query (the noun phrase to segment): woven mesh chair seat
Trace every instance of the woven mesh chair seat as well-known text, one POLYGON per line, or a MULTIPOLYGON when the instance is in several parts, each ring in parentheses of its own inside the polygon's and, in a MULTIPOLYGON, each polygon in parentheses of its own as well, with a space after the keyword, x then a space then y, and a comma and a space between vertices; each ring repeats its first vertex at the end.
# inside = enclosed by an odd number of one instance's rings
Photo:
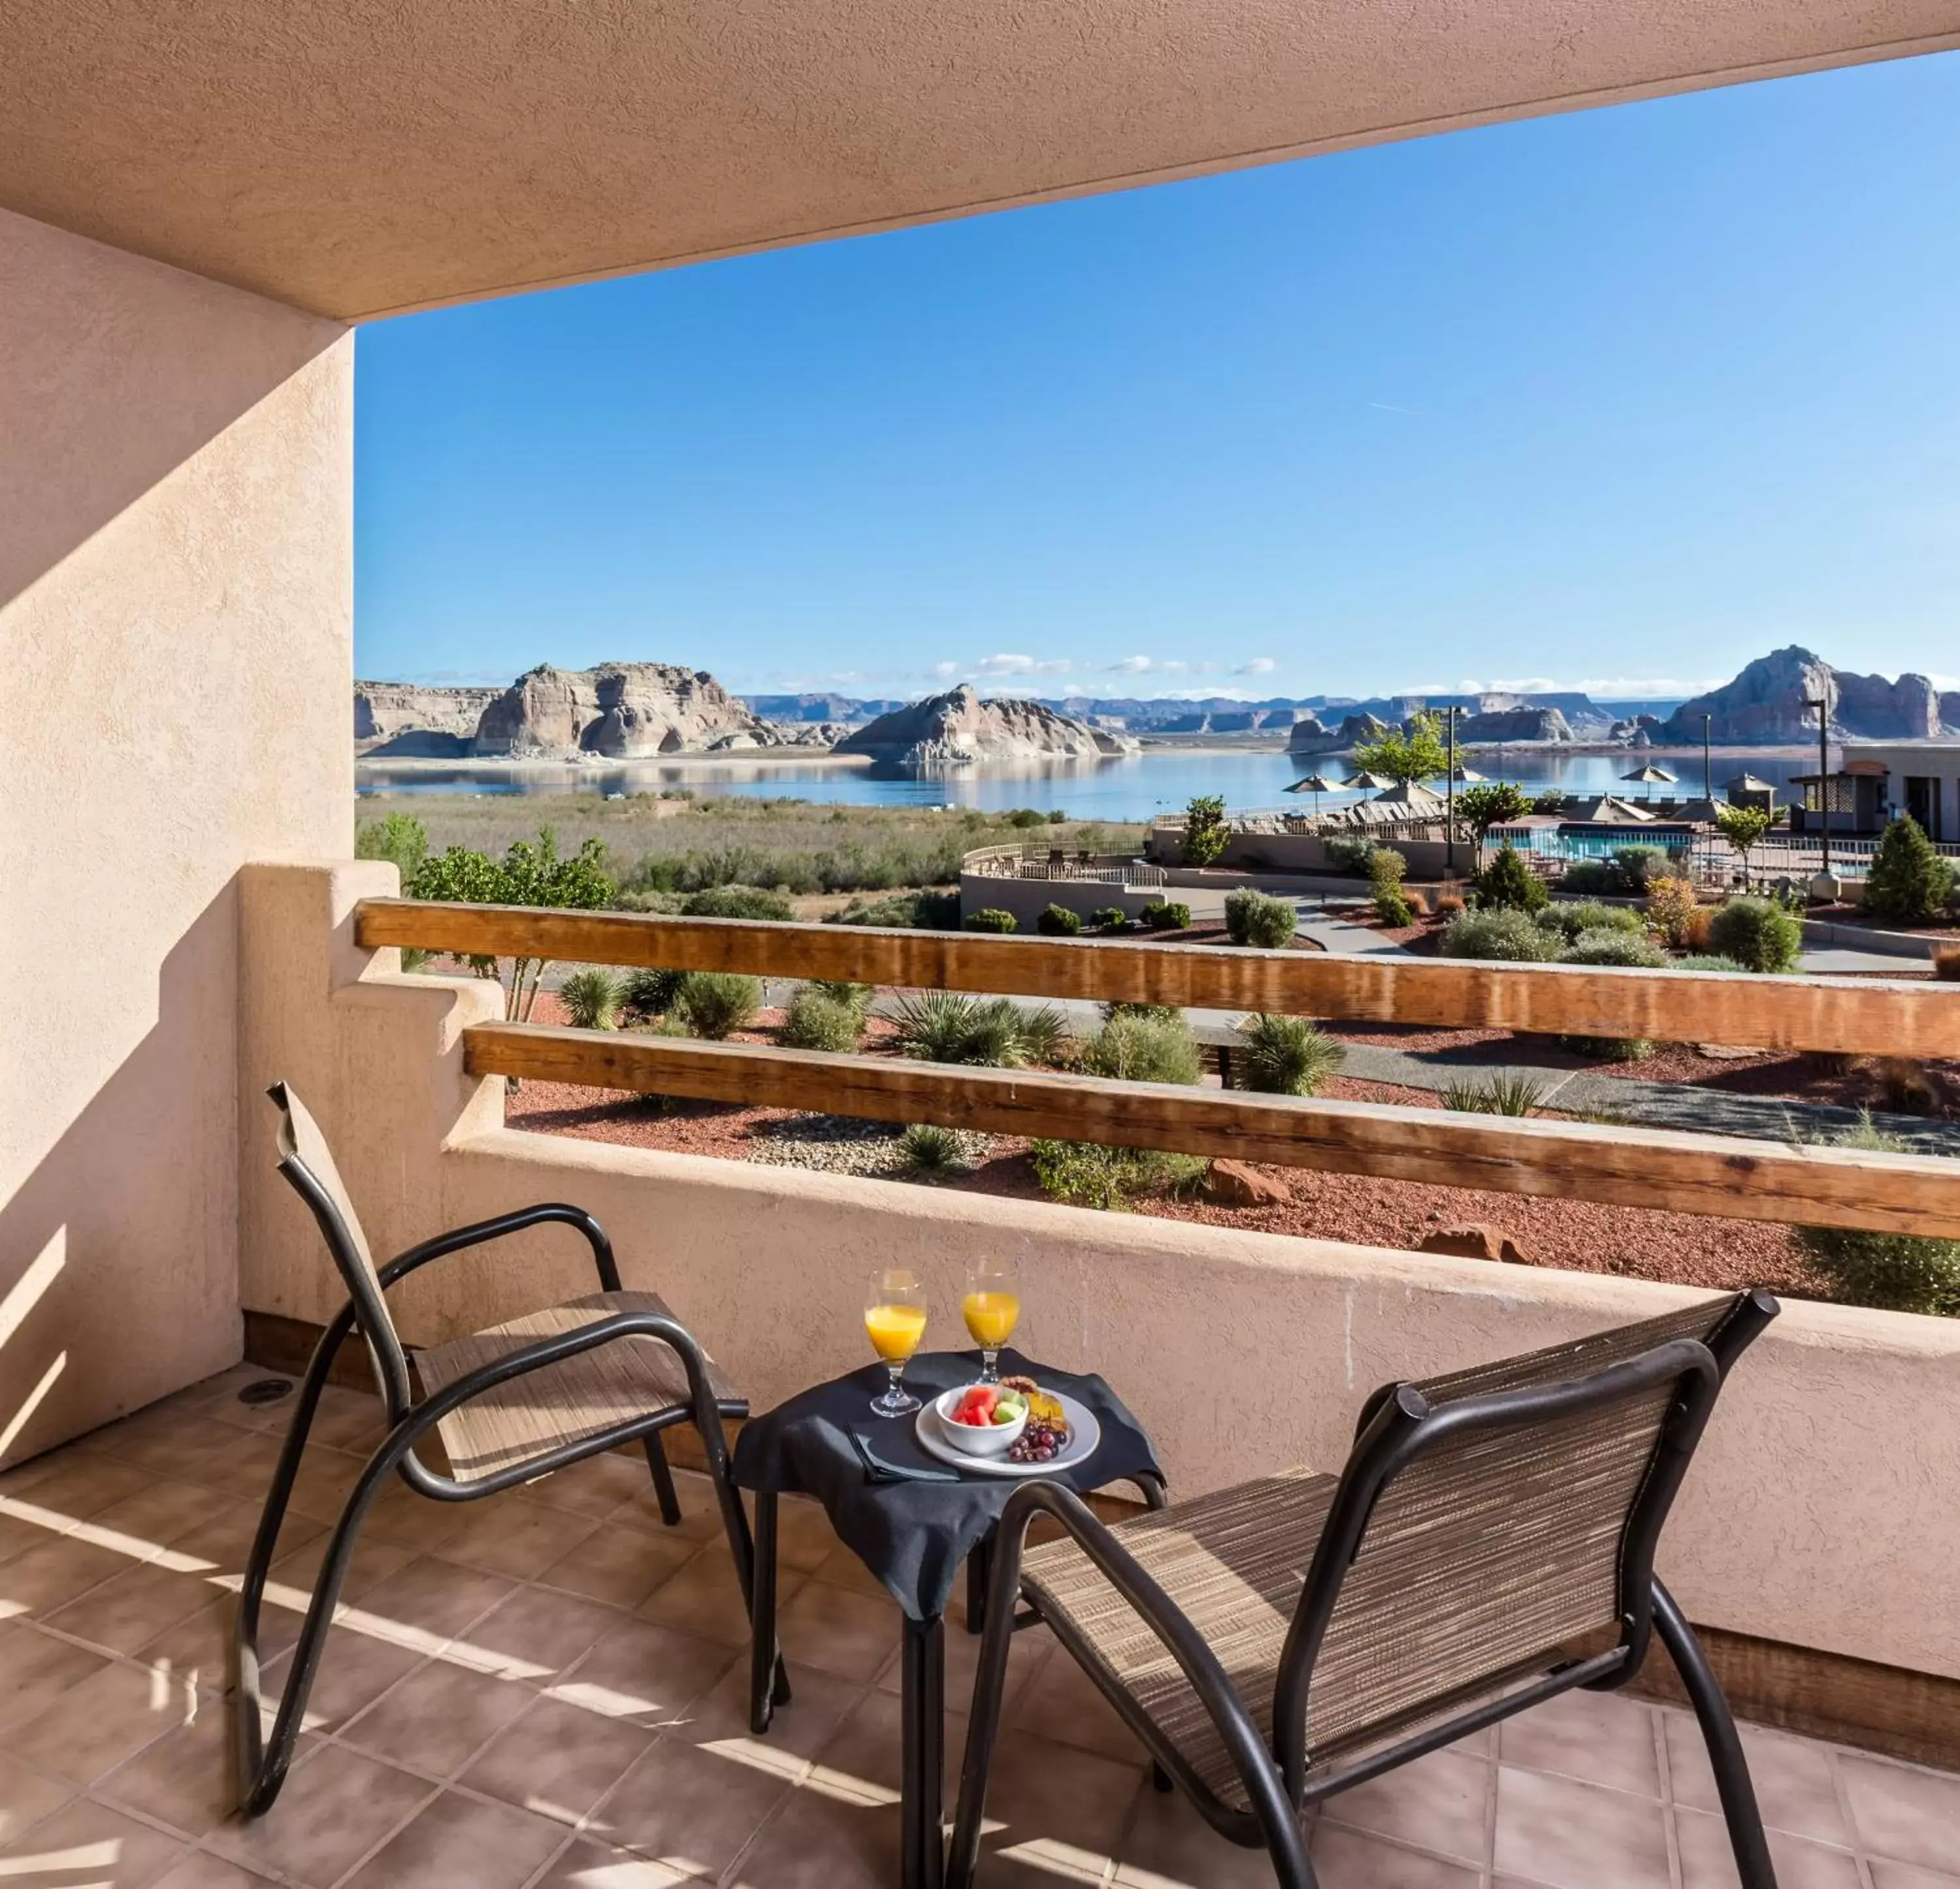
MULTIPOLYGON (((1306 1713, 1309 1776, 1504 1695, 1555 1664, 1618 1640, 1619 1553, 1628 1506, 1647 1470, 1670 1387, 1517 1432, 1490 1433, 1443 1446, 1411 1465, 1383 1491, 1336 1605, 1313 1671, 1306 1713)), ((1295 1469, 1118 1523, 1112 1531, 1204 1637, 1269 1744, 1281 1655, 1339 1479, 1295 1469)), ((1081 1643, 1096 1678, 1141 1708, 1208 1788, 1227 1804, 1244 1808, 1248 1795, 1205 1709, 1160 1639, 1071 1540, 1028 1549, 1020 1584, 1043 1615, 1081 1643)), ((1634 1325, 1429 1381, 1418 1387, 1432 1403, 1589 1375, 1677 1338, 1706 1339, 1735 1302, 1728 1296, 1634 1325)))
MULTIPOLYGON (((439 1420, 438 1431, 457 1481, 476 1481, 638 1417, 690 1404, 684 1366, 673 1349, 654 1338, 630 1337, 609 1343, 495 1387, 439 1420)), ((570 1332, 621 1312, 673 1315, 659 1296, 645 1291, 594 1293, 415 1353, 415 1363, 426 1394, 432 1394, 468 1372, 530 1344, 570 1332)), ((710 1360, 708 1380, 717 1401, 731 1400, 737 1393, 710 1360)))

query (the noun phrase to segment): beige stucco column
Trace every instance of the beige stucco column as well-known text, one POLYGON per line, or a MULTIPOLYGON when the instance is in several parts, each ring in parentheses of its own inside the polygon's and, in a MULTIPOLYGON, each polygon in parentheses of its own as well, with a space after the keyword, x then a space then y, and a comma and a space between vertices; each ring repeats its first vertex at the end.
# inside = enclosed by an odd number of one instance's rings
POLYGON ((338 324, 0 211, 0 1461, 34 1453, 237 1357, 237 874, 246 860, 345 854, 351 848, 352 336, 338 324))

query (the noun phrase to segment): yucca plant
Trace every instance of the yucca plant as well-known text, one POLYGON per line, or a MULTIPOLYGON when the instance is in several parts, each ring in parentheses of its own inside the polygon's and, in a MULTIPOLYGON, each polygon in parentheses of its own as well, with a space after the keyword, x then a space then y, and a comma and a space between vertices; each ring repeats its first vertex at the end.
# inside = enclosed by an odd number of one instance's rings
POLYGON ((1542 1105, 1548 1092, 1547 1084, 1522 1072, 1501 1072, 1485 1080, 1448 1083, 1439 1092, 1445 1108, 1456 1111, 1522 1117, 1531 1115, 1542 1105))
POLYGON ((1302 1096, 1314 1095, 1344 1061, 1344 1046, 1320 1032, 1311 1019, 1261 1013, 1248 1019, 1239 1028, 1245 1046, 1235 1057, 1241 1088, 1253 1092, 1302 1096))
POLYGON ((761 1007, 762 992, 760 981, 754 977, 736 973, 694 972, 685 975, 673 1001, 673 1011, 695 1037, 721 1041, 747 1026, 761 1007))
POLYGON ((640 968, 630 973, 624 983, 621 1008, 629 1021, 642 1022, 666 1015, 672 1010, 676 994, 687 974, 678 970, 656 968, 640 968))
POLYGON ((854 1009, 861 1015, 867 1011, 875 994, 875 986, 844 980, 812 980, 805 987, 831 1001, 854 1009))
POLYGON ((899 1139, 900 1150, 913 1169, 925 1173, 941 1174, 966 1166, 959 1137, 953 1131, 938 1124, 918 1124, 908 1127, 899 1139))
POLYGON ((617 1026, 623 994, 619 981, 611 972, 600 967, 590 967, 567 976, 558 991, 559 1002, 570 1023, 576 1028, 607 1031, 617 1026))
POLYGON ((1013 1067, 1025 1061, 1022 1018, 1016 1006, 1006 998, 982 999, 959 993, 929 991, 902 997, 890 1013, 899 1053, 917 1060, 943 1064, 1013 1067))

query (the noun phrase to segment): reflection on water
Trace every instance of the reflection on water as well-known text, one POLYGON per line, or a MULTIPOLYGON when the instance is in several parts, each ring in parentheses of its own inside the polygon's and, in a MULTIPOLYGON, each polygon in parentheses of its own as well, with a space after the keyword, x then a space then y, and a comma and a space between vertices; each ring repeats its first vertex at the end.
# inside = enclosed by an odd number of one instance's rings
MULTIPOLYGON (((698 794, 797 798, 824 803, 922 806, 951 804, 992 811, 1025 806, 1103 821, 1142 820, 1203 794, 1221 794, 1234 809, 1291 806, 1312 811, 1313 796, 1287 797, 1284 790, 1315 764, 1297 764, 1281 752, 1160 750, 1099 761, 1010 763, 922 778, 886 774, 863 767, 830 762, 645 762, 608 766, 531 767, 520 772, 468 767, 411 769, 363 762, 358 772, 359 792, 400 795, 460 793, 499 795, 627 794, 685 787, 698 794)), ((1532 791, 1555 787, 1575 793, 1618 790, 1638 803, 1650 790, 1621 785, 1621 777, 1642 764, 1639 753, 1574 756, 1516 749, 1472 755, 1478 772, 1515 781, 1532 791)), ((1746 761, 1717 757, 1713 766, 1716 789, 1745 769, 1772 783, 1787 799, 1791 777, 1815 765, 1794 758, 1751 755, 1746 761)), ((1660 764, 1681 777, 1676 794, 1699 793, 1702 781, 1700 757, 1667 757, 1660 764)), ((1317 763, 1331 775, 1346 771, 1341 762, 1317 763)), ((1324 796, 1325 809, 1345 803, 1347 796, 1324 796)))

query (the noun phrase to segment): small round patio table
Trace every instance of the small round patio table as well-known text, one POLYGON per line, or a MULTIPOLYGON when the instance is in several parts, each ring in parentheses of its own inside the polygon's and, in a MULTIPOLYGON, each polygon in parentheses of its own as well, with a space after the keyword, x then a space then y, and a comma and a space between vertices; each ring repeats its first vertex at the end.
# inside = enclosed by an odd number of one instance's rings
MULTIPOLYGON (((977 1633, 983 1602, 987 1545, 1007 1499, 1023 1479, 954 1470, 919 1444, 914 1417, 880 1419, 870 1406, 888 1381, 884 1366, 875 1364, 806 1391, 744 1426, 733 1454, 733 1477, 755 1499, 756 1569, 752 1613, 751 1728, 760 1736, 787 1696, 777 1658, 775 1620, 777 1498, 782 1493, 805 1493, 822 1502, 835 1531, 892 1595, 902 1609, 902 1881, 905 1889, 938 1889, 943 1878, 943 1613, 963 1562, 969 1572, 969 1627, 977 1633)), ((1002 1375, 1026 1375, 1088 1407, 1101 1425, 1101 1439, 1091 1455, 1051 1477, 1081 1493, 1128 1481, 1153 1509, 1167 1500, 1166 1484, 1147 1436, 1101 1376, 1056 1372, 1007 1350, 1000 1356, 1002 1375)), ((906 1366, 905 1384, 923 1402, 978 1376, 978 1353, 920 1353, 906 1366)))

